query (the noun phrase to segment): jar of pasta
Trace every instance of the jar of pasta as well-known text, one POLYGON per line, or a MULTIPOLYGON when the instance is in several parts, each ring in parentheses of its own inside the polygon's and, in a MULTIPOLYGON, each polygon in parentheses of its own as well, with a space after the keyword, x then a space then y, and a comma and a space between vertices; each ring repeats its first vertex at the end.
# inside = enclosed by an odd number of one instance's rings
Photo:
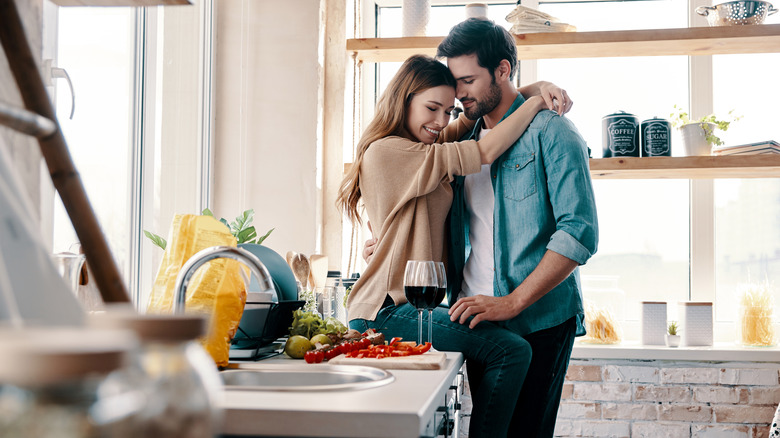
POLYGON ((737 342, 746 346, 776 346, 776 340, 773 317, 774 311, 774 303, 769 286, 765 284, 752 284, 741 285, 738 289, 740 301, 737 320, 737 342))

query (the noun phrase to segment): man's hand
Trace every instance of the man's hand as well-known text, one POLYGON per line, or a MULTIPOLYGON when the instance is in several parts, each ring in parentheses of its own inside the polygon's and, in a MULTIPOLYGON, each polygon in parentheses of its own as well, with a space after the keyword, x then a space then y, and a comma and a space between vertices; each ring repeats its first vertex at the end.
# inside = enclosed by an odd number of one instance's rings
POLYGON ((573 105, 573 102, 565 90, 550 82, 543 82, 539 84, 540 94, 547 105, 548 109, 556 112, 560 115, 564 115, 570 111, 573 105))
POLYGON ((497 297, 493 296, 478 295, 459 299, 450 309, 449 313, 451 321, 458 321, 462 324, 466 323, 469 317, 474 316, 469 325, 472 330, 480 321, 502 321, 511 319, 519 314, 514 307, 515 304, 510 296, 497 297))

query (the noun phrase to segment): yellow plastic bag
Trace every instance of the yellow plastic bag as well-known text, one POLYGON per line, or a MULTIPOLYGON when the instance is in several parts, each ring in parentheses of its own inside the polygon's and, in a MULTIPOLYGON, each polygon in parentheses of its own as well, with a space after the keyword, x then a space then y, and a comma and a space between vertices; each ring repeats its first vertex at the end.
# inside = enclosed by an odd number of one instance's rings
MULTIPOLYGON (((240 273, 241 265, 235 260, 224 258, 217 258, 200 267, 192 277, 186 292, 185 309, 186 313, 201 313, 209 316, 209 334, 200 341, 218 366, 227 366, 230 343, 236 331, 241 318, 246 300, 246 287, 240 273)), ((236 240, 224 224, 210 216, 186 215, 176 215, 173 220, 168 238, 168 244, 159 269, 147 308, 147 313, 171 313, 173 306, 175 281, 182 267, 195 253, 212 246, 236 246, 236 240)))

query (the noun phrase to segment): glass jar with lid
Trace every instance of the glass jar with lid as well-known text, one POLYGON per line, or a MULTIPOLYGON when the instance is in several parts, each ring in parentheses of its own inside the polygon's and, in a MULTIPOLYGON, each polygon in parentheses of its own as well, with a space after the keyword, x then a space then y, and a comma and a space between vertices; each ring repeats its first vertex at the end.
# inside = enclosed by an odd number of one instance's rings
POLYGON ((121 371, 127 362, 131 351, 138 345, 137 338, 129 331, 90 330, 72 327, 26 327, 22 329, 0 329, 0 430, 0 436, 7 438, 26 437, 46 438, 137 437, 136 417, 144 403, 144 394, 132 386, 121 371))
POLYGON ((131 329, 141 341, 140 349, 133 362, 128 368, 127 372, 131 379, 148 394, 146 403, 140 414, 139 422, 141 431, 139 435, 159 438, 178 437, 198 438, 215 436, 221 423, 221 414, 216 400, 222 385, 214 362, 196 339, 206 334, 207 320, 203 315, 184 314, 174 315, 144 315, 109 307, 106 313, 91 316, 90 325, 101 327, 131 329))

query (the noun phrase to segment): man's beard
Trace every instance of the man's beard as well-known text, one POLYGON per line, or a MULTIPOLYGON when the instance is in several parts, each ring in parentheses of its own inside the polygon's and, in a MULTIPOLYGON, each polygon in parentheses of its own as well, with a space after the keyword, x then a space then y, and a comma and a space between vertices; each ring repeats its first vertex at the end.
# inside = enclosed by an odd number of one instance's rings
POLYGON ((502 95, 501 89, 493 77, 490 85, 483 99, 474 101, 476 104, 469 108, 464 108, 464 112, 467 118, 471 120, 475 120, 489 113, 495 109, 501 101, 502 95))

